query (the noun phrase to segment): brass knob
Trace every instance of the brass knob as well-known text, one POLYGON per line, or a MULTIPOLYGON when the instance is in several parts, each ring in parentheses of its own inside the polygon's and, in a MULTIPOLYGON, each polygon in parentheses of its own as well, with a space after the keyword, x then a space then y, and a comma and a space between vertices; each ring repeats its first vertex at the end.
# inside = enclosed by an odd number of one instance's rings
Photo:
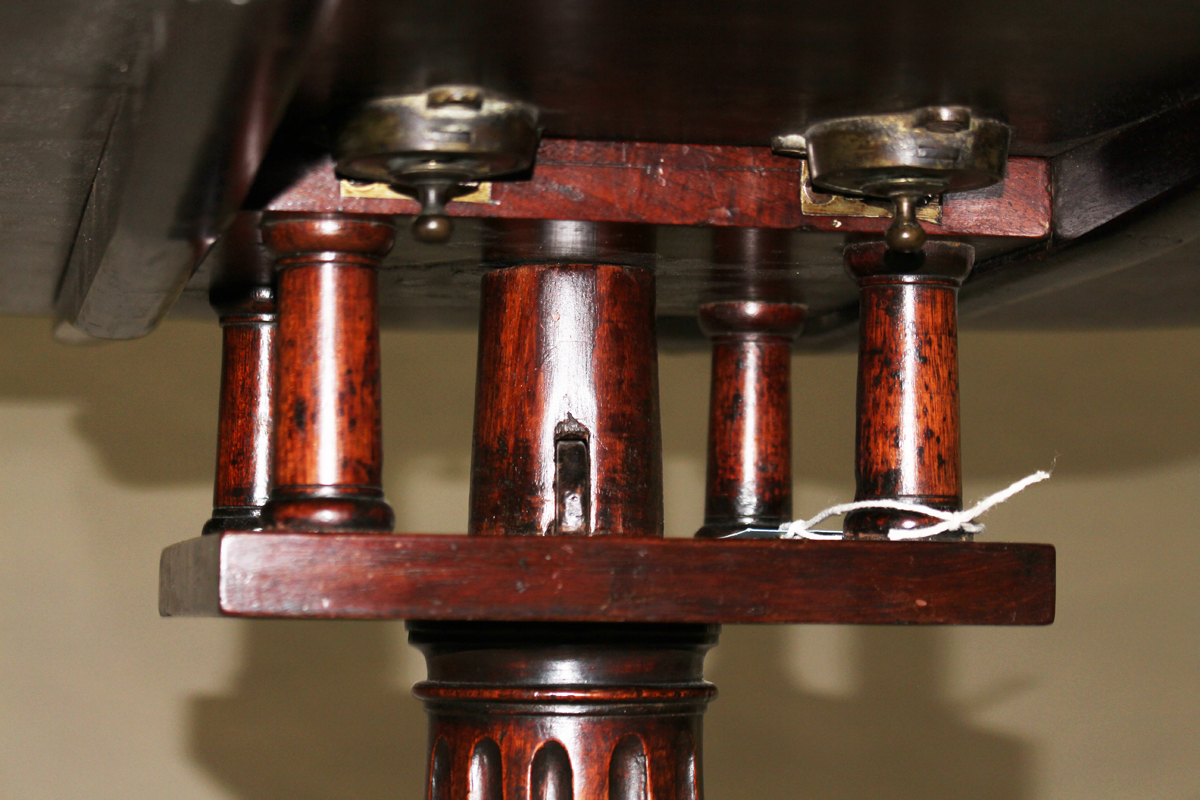
POLYGON ((891 250, 906 253, 914 253, 921 250, 926 240, 926 235, 916 216, 916 210, 919 200, 915 195, 895 195, 891 198, 894 208, 893 220, 886 233, 886 243, 891 250))
POLYGON ((453 231, 453 224, 450 218, 441 214, 423 214, 415 217, 411 228, 414 238, 424 243, 436 244, 447 242, 453 231))

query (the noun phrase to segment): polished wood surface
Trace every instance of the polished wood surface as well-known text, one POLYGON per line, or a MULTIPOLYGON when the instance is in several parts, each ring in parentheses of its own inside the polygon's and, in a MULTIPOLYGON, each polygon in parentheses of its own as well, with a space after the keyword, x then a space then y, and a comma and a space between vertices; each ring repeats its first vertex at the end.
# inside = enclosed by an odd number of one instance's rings
POLYGON ((698 800, 702 795, 700 761, 703 710, 716 691, 703 677, 704 653, 717 642, 716 625, 583 625, 409 622, 409 641, 425 654, 429 679, 417 684, 413 693, 424 702, 430 719, 430 762, 427 796, 433 800, 527 798, 538 800, 605 798, 612 800, 698 800))
POLYGON ((491 271, 483 279, 468 533, 479 536, 570 535, 661 537, 663 525, 661 448, 654 313, 654 278, 650 270, 603 264, 513 266, 491 271))
POLYGON ((704 526, 695 534, 700 537, 718 537, 749 528, 774 528, 791 519, 791 438, 790 359, 792 342, 803 326, 807 309, 796 301, 802 296, 789 268, 792 259, 790 234, 783 230, 755 228, 713 228, 710 302, 700 306, 697 319, 712 348, 704 526))
POLYGON ((792 519, 790 356, 792 341, 804 323, 805 309, 797 304, 747 301, 728 301, 702 305, 699 316, 702 329, 713 343, 704 525, 696 535, 704 537, 721 536, 751 527, 774 528, 792 519))
MULTIPOLYGON (((490 203, 450 202, 446 208, 449 216, 521 219, 563 219, 668 225, 730 226, 815 231, 883 233, 890 221, 886 218, 803 214, 800 204, 800 161, 773 155, 767 147, 746 147, 543 139, 529 179, 492 183, 490 203)), ((1044 238, 1050 234, 1051 216, 1050 174, 1047 160, 1015 157, 1009 161, 1006 180, 1001 186, 981 191, 950 194, 944 198, 942 223, 929 229, 933 235, 1044 238)), ((269 210, 301 212, 327 211, 413 215, 420 210, 413 200, 343 197, 330 161, 316 163, 266 204, 269 210)))
POLYGON ((164 550, 160 573, 160 612, 166 615, 322 618, 640 622, 1037 625, 1054 621, 1055 551, 1051 545, 986 542, 930 542, 649 539, 617 537, 478 537, 439 535, 231 533, 183 541, 164 550))
POLYGON ((217 301, 223 335, 222 368, 219 409, 217 463, 214 485, 213 515, 204 528, 205 534, 233 530, 261 530, 265 527, 264 512, 271 486, 273 422, 274 344, 277 322, 274 293, 270 286, 251 287, 233 296, 225 295, 217 301))
MULTIPOLYGON (((639 266, 604 263, 614 250, 637 262, 653 252, 653 232, 644 227, 585 222, 492 223, 484 260, 497 267, 483 277, 468 531, 475 541, 579 541, 662 536, 663 511, 653 272, 639 266)), ((608 796, 609 800, 698 800, 700 717, 713 689, 702 681, 702 652, 715 642, 715 631, 692 630, 686 649, 667 629, 613 631, 613 626, 533 624, 515 627, 491 622, 471 626, 432 622, 412 623, 410 638, 426 654, 430 679, 414 688, 429 714, 430 767, 427 796, 432 800, 527 798, 554 800, 608 796)), ((501 619, 491 604, 483 619, 501 619)), ((547 620, 544 608, 530 619, 547 620)), ((539 568, 555 559, 544 553, 539 568)), ((565 575, 559 585, 578 585, 565 575)), ((518 579, 518 594, 529 589, 518 579)))
POLYGON ((282 215, 263 218, 263 240, 275 255, 278 278, 279 325, 276 356, 274 484, 267 510, 273 527, 296 530, 344 530, 391 531, 394 518, 381 489, 382 454, 380 404, 377 278, 378 261, 391 249, 394 231, 391 219, 337 215, 305 216, 282 215))
MULTIPOLYGON (((900 254, 889 251, 881 241, 850 245, 845 254, 847 269, 859 286, 861 298, 858 373, 855 500, 896 499, 954 511, 962 508, 957 342, 957 290, 973 266, 973 248, 964 244, 931 241, 920 254, 900 254)), ((929 516, 900 511, 867 509, 850 512, 844 522, 846 534, 861 537, 885 537, 889 529, 921 527, 936 522, 929 516)), ((943 537, 969 537, 959 531, 943 537)))
MULTIPOLYGON (((754 169, 725 169, 709 148, 765 149, 772 136, 834 118, 952 102, 1013 125, 1013 159, 1005 194, 1030 156, 1042 167, 1042 207, 1053 196, 1054 239, 1074 238, 1140 207, 1151 217, 1168 209, 1200 175, 1200 150, 1192 146, 1200 114, 1196 3, 1120 4, 1096 16, 1081 0, 1059 0, 1025 8, 999 2, 947 8, 931 24, 914 26, 910 10, 892 5, 864 13, 834 5, 767 3, 750 13, 730 3, 686 3, 662 9, 603 2, 582 9, 536 1, 510 3, 450 2, 419 7, 378 2, 202 4, 78 3, 68 15, 36 0, 7 0, 10 74, 28 76, 6 88, 5 159, 30 168, 4 173, 0 306, 5 313, 57 315, 79 335, 140 337, 161 320, 190 276, 200 304, 211 287, 201 263, 253 182, 252 206, 261 208, 327 155, 322 147, 356 102, 448 82, 477 83, 539 106, 548 143, 585 142, 631 156, 585 161, 647 191, 590 193, 586 183, 535 170, 544 216, 580 216, 593 200, 617 216, 628 204, 668 216, 677 196, 704 198, 690 220, 754 224, 753 193, 724 196, 723 183, 754 184, 754 169), (686 181, 676 182, 667 157, 660 177, 654 149, 702 156, 686 181), (663 199, 649 192, 662 178, 663 199)), ((1040 272, 1071 285, 1121 267, 1141 265, 1151 250, 1194 261, 1195 229, 1129 238, 1122 221, 1081 244, 1080 252, 1030 250, 994 265, 1021 282, 976 286, 999 300, 1039 297, 1038 309, 1004 324, 1023 327, 1056 326, 1070 310, 1076 324, 1103 327, 1164 324, 1162 312, 1194 325, 1200 312, 1174 300, 1197 280, 1181 267, 1175 285, 1160 280, 1135 286, 1138 304, 1122 296, 1091 304, 1048 300, 1040 272)), ((336 211, 339 198, 326 160, 325 175, 334 193, 295 210, 336 211)), ((794 184, 778 197, 780 213, 794 213, 794 184)), ((506 184, 496 198, 504 209, 515 204, 506 184)), ((174 314, 195 313, 195 305, 181 303, 174 314)), ((964 198, 949 197, 947 215, 964 198)))
MULTIPOLYGON (((392 242, 390 222, 374 218, 267 217, 263 237, 278 258, 280 317, 275 415, 277 427, 270 533, 231 532, 184 542, 164 550, 160 573, 160 612, 167 615, 410 620, 410 640, 425 653, 430 677, 414 689, 429 713, 428 800, 572 799, 702 800, 701 719, 714 688, 702 680, 703 653, 716 642, 717 623, 1048 624, 1054 616, 1054 549, 1048 546, 935 542, 732 540, 664 540, 653 273, 647 229, 583 222, 491 223, 482 294, 468 536, 375 535, 392 522, 379 485, 378 333, 375 267, 392 242)), ((706 537, 748 525, 772 527, 790 518, 790 347, 806 316, 775 263, 787 248, 786 235, 750 232, 717 237, 714 253, 738 298, 706 303, 699 318, 714 347, 706 537)), ((969 247, 934 244, 921 262, 902 272, 868 244, 846 251, 867 306, 873 296, 893 326, 863 340, 949 368, 927 337, 953 341, 953 293, 948 321, 939 294, 889 295, 884 290, 947 283, 942 262, 973 253, 969 247)), ((895 393, 905 404, 930 377, 915 372, 895 393)))
POLYGON ((748 5, 710 0, 665 4, 597 2, 580 5, 516 0, 499 5, 485 0, 454 0, 425 5, 364 2, 338 3, 299 91, 303 106, 337 107, 345 98, 399 93, 437 82, 482 83, 544 108, 543 126, 547 136, 623 141, 632 139, 717 144, 765 143, 781 132, 852 114, 879 113, 935 103, 970 104, 978 114, 1004 119, 1014 126, 1014 153, 1053 153, 1200 95, 1200 9, 1187 0, 1115 4, 1094 15, 1095 5, 1077 0, 1047 0, 1034 6, 987 0, 966 5, 951 4, 924 15, 905 5, 856 5, 765 2, 748 5))
POLYGON ((519 219, 489 218, 482 221, 482 261, 489 268, 527 264, 534 265, 565 264, 601 264, 649 268, 657 267, 656 248, 657 242, 656 229, 649 225, 570 219, 519 219))

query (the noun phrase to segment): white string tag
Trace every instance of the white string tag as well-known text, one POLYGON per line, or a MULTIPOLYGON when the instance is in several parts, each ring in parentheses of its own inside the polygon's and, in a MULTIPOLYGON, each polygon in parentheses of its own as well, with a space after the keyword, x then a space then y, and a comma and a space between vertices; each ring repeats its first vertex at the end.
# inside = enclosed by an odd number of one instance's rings
POLYGON ((1033 484, 1049 479, 1051 475, 1049 471, 1038 471, 989 496, 969 508, 959 511, 948 511, 920 504, 886 499, 859 501, 831 506, 810 519, 793 521, 780 526, 781 533, 778 538, 789 539, 837 540, 843 538, 843 533, 812 530, 812 526, 829 517, 841 515, 859 509, 886 509, 918 513, 939 519, 938 524, 912 529, 891 529, 887 537, 894 541, 928 538, 949 531, 961 530, 971 533, 982 533, 984 526, 974 521, 995 506, 1004 502, 1033 484))

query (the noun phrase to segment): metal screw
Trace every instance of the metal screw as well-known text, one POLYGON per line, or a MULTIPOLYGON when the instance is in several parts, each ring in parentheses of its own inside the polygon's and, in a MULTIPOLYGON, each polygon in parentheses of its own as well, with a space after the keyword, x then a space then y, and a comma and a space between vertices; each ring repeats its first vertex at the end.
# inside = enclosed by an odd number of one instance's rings
POLYGON ((457 106, 474 110, 482 110, 483 98, 481 91, 475 87, 440 87, 430 90, 426 96, 426 108, 441 108, 451 106, 457 106))
POLYGON ((968 109, 960 107, 944 106, 930 109, 927 112, 928 116, 922 120, 922 127, 934 133, 950 134, 957 133, 969 127, 971 122, 971 115, 968 109))

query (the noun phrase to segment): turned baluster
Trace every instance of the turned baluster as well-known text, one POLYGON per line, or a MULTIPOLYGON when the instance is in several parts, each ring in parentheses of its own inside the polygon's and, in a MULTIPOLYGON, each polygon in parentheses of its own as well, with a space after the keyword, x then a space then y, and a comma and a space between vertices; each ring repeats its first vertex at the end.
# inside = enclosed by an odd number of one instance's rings
POLYGON ((704 526, 695 535, 704 538, 719 537, 749 528, 774 528, 791 519, 790 359, 792 342, 804 323, 805 307, 788 301, 794 294, 785 271, 789 231, 729 228, 714 232, 714 277, 722 281, 730 298, 700 306, 699 324, 712 343, 712 360, 705 514, 704 526))
MULTIPOLYGON (((497 266, 483 281, 469 533, 479 536, 662 536, 662 491, 653 273, 643 266, 654 242, 644 229, 570 222, 492 223, 485 259, 497 266)), ((717 626, 699 625, 410 622, 410 641, 425 653, 430 678, 414 688, 430 715, 429 800, 514 800, 697 800, 702 796, 700 764, 701 716, 715 689, 702 678, 703 654, 716 642, 717 626)), ((507 591, 525 592, 520 582, 507 591)))
POLYGON ((791 519, 790 359, 792 342, 803 323, 804 308, 793 304, 746 301, 730 301, 703 305, 699 310, 700 326, 713 343, 705 514, 705 525, 695 534, 700 537, 717 537, 749 528, 774 528, 791 519))
POLYGON ((394 517, 381 488, 382 454, 380 406, 377 267, 392 246, 394 231, 390 218, 328 214, 296 216, 280 215, 263 219, 263 241, 275 255, 279 316, 276 351, 274 484, 267 510, 273 529, 307 531, 391 531, 394 517))
POLYGON ((226 232, 222 246, 223 255, 213 277, 210 300, 219 317, 223 338, 218 428, 218 441, 212 517, 204 524, 203 533, 264 530, 264 510, 270 491, 273 424, 274 340, 277 322, 271 263, 259 240, 259 214, 246 212, 237 215, 226 232))
POLYGON ((265 526, 264 507, 268 501, 271 483, 272 399, 276 321, 274 294, 270 287, 260 286, 214 298, 223 332, 223 346, 218 431, 218 448, 212 518, 204 525, 204 534, 235 530, 262 530, 265 526))
MULTIPOLYGON (((895 499, 955 511, 962 508, 956 317, 957 291, 973 265, 973 247, 959 243, 929 242, 921 252, 910 254, 890 252, 882 242, 851 245, 845 252, 846 266, 860 289, 860 339, 857 405, 856 474, 856 500, 895 499)), ((883 538, 890 529, 909 529, 931 525, 937 520, 919 513, 865 508, 848 514, 843 525, 847 535, 858 538, 883 538)), ((967 534, 952 531, 937 538, 970 538, 967 534)))

